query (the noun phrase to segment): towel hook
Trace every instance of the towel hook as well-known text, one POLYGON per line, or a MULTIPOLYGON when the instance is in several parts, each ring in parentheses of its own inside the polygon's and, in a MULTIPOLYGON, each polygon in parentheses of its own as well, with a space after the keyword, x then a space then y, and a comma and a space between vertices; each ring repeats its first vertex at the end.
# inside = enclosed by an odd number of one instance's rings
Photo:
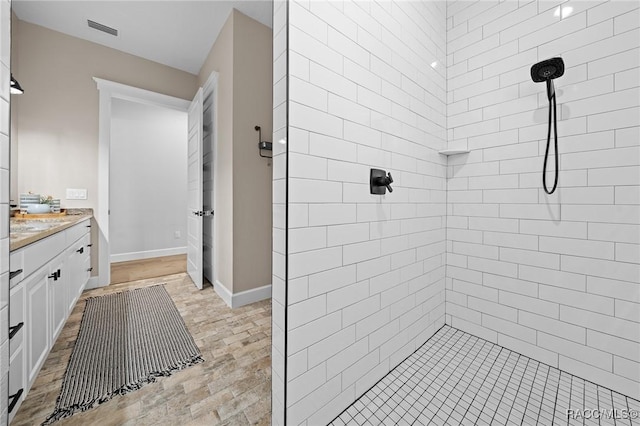
POLYGON ((264 158, 272 158, 272 156, 264 155, 262 153, 263 150, 268 151, 272 151, 272 142, 264 141, 262 141, 261 132, 261 128, 258 124, 254 128, 258 133, 258 139, 259 155, 264 158))

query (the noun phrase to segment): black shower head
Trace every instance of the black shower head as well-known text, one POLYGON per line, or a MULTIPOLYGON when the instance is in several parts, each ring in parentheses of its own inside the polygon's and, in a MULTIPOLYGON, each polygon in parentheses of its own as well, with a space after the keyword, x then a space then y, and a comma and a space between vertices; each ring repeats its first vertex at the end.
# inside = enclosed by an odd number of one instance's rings
POLYGON ((531 77, 534 82, 541 82, 554 79, 559 77, 564 74, 564 63, 561 57, 556 57, 545 60, 533 65, 531 68, 531 77))

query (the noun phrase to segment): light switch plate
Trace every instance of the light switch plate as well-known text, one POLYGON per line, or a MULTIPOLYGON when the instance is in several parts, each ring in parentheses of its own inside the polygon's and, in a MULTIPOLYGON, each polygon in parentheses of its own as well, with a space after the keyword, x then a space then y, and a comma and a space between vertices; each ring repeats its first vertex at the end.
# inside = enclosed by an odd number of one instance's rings
POLYGON ((85 188, 67 188, 66 191, 66 199, 69 200, 86 200, 87 198, 87 189, 85 188))

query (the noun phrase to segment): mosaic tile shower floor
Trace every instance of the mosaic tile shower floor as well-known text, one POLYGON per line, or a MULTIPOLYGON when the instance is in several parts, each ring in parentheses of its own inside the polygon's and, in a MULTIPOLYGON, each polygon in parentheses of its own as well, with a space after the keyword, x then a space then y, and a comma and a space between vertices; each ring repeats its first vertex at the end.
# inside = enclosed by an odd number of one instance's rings
POLYGON ((330 423, 334 426, 355 425, 593 425, 640 425, 640 401, 631 398, 454 328, 445 325, 428 341, 330 423))

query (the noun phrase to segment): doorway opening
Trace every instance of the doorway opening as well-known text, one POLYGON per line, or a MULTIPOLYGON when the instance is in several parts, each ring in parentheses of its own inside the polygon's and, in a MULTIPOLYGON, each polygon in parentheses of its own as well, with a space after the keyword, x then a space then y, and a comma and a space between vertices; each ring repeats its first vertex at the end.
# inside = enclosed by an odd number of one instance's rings
POLYGON ((186 161, 187 143, 187 114, 183 111, 116 98, 111 102, 110 179, 109 189, 111 241, 111 284, 186 272, 186 220, 184 212, 188 200, 184 189, 187 181, 186 161))

